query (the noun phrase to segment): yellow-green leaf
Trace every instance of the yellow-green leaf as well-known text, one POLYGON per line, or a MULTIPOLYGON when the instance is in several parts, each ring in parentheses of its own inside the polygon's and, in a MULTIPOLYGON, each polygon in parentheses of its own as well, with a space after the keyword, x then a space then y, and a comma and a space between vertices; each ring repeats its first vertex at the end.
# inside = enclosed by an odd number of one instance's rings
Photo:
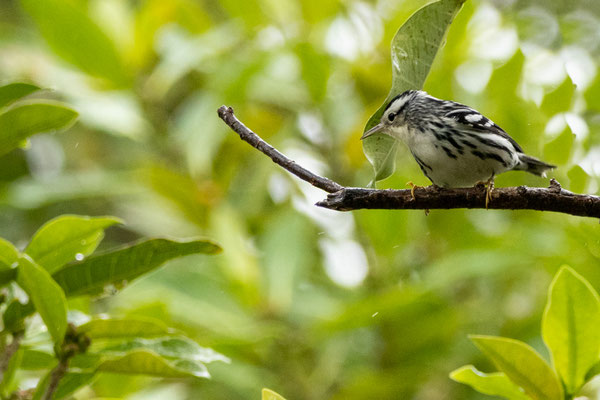
POLYGON ((67 326, 67 310, 65 294, 58 284, 54 281, 47 271, 38 265, 28 255, 20 255, 18 261, 18 270, 17 282, 25 291, 28 295, 36 310, 39 313, 56 345, 61 344, 64 338, 67 326))
POLYGON ((96 248, 104 236, 104 229, 110 226, 122 222, 116 217, 94 217, 71 215, 62 215, 44 224, 34 235, 24 252, 31 257, 51 274, 68 262, 72 261, 79 257, 83 257, 92 253, 96 248))
POLYGON ((530 346, 520 341, 501 337, 473 335, 471 339, 481 351, 486 354, 500 370, 517 385, 524 389, 525 393, 535 400, 563 400, 564 398, 562 386, 554 372, 543 358, 530 346))
POLYGON ((0 87, 0 107, 3 107, 34 92, 40 90, 40 88, 34 85, 26 83, 21 83, 17 82, 15 83, 11 83, 0 87))
POLYGON ((562 267, 555 277, 549 289, 548 300, 542 323, 542 336, 552 355, 555 368, 561 377, 569 394, 574 394, 584 384, 586 374, 598 361, 600 353, 600 336, 598 332, 600 325, 600 300, 597 293, 585 279, 568 267, 562 267))
POLYGON ((531 400, 521 388, 514 383, 502 372, 496 373, 484 373, 477 370, 473 365, 466 365, 450 373, 450 378, 457 382, 466 384, 481 393, 493 396, 499 396, 511 400, 531 400))

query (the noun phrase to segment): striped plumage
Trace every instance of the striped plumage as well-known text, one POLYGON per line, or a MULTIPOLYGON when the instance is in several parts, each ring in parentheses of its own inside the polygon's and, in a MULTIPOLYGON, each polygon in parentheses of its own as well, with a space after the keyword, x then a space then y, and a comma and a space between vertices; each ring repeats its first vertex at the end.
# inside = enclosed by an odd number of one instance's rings
POLYGON ((399 95, 390 101, 383 114, 380 123, 365 133, 363 139, 379 131, 402 141, 406 144, 423 172, 435 185, 443 187, 470 187, 480 182, 484 182, 503 172, 511 170, 522 170, 545 177, 545 171, 556 167, 525 154, 520 146, 503 130, 493 122, 475 110, 462 104, 438 99, 422 91, 409 90, 399 95))

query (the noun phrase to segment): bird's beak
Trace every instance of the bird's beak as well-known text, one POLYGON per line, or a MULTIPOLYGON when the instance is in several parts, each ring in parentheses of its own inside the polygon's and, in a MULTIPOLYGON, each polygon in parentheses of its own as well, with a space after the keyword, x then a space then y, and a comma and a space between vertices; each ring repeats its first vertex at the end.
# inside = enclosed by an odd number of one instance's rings
POLYGON ((362 140, 372 135, 381 131, 384 127, 385 126, 381 123, 379 123, 367 131, 362 135, 361 140, 362 140))

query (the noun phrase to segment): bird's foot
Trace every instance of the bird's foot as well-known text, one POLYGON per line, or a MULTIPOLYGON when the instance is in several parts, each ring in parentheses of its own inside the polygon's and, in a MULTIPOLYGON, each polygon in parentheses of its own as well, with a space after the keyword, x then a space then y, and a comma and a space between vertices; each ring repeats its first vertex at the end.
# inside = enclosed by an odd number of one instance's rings
POLYGON ((487 210, 490 202, 491 202, 492 198, 492 193, 494 189, 495 185, 494 184, 494 175, 492 175, 487 181, 483 182, 481 182, 485 187, 486 191, 485 202, 486 211, 487 210))
POLYGON ((487 181, 480 181, 475 184, 474 187, 485 188, 485 207, 487 210, 490 202, 491 202, 492 198, 492 193, 494 189, 495 185, 494 184, 494 178, 496 178, 492 175, 487 181))
POLYGON ((411 196, 413 200, 416 200, 415 193, 415 189, 418 188, 424 188, 421 186, 416 185, 411 181, 410 181, 406 183, 406 185, 411 187, 411 196))

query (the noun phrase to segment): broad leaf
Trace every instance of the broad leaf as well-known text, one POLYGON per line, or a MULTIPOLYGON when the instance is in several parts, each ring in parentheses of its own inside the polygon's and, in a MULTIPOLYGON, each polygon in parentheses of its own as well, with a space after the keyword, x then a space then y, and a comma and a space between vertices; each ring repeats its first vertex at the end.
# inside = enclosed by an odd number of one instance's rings
POLYGON ((70 264, 53 275, 54 278, 64 290, 67 296, 75 296, 87 294, 100 294, 110 285, 120 286, 158 267, 167 261, 182 256, 199 253, 214 254, 220 252, 220 247, 209 240, 185 241, 176 241, 164 239, 148 239, 110 251, 94 254, 83 261, 70 264))
POLYGON ((104 236, 104 229, 121 221, 114 217, 94 217, 70 215, 63 215, 52 220, 43 225, 34 235, 25 251, 31 257, 51 274, 55 272, 66 263, 90 254, 94 251, 104 236))
POLYGON ((473 365, 466 365, 450 373, 450 378, 457 382, 463 383, 470 386, 474 389, 481 393, 493 396, 499 396, 511 400, 531 400, 520 387, 515 384, 503 373, 484 373, 477 370, 473 365))
POLYGON ((164 336, 172 333, 172 329, 169 328, 160 321, 151 319, 141 318, 108 318, 106 319, 94 319, 78 327, 78 332, 84 333, 92 339, 117 338, 147 337, 164 336))
POLYGON ((262 400, 285 400, 285 398, 277 393, 269 389, 263 387, 262 392, 262 400))
POLYGON ((3 107, 32 93, 36 91, 40 90, 40 88, 34 85, 26 83, 12 83, 0 87, 0 107, 3 107))
POLYGON ((527 395, 536 400, 563 400, 564 396, 562 386, 554 372, 543 358, 530 346, 522 342, 507 338, 475 335, 470 337, 479 349, 488 356, 501 371, 505 373, 508 378, 523 389, 527 395))
POLYGON ((28 12, 35 22, 44 38, 55 53, 62 58, 90 75, 106 78, 118 84, 122 83, 126 80, 122 62, 113 42, 109 38, 87 14, 83 12, 80 5, 71 0, 21 0, 24 9, 28 12))
POLYGON ((18 258, 19 253, 12 243, 0 238, 0 286, 4 286, 16 278, 16 269, 15 269, 18 258))
POLYGON ((137 338, 133 340, 103 349, 98 353, 105 354, 125 354, 134 350, 144 349, 152 351, 161 356, 166 358, 180 360, 190 360, 203 363, 210 363, 215 361, 230 362, 228 358, 217 352, 209 348, 201 347, 195 342, 184 337, 165 337, 163 338, 147 339, 137 338))
MULTIPOLYGON (((365 132, 378 123, 388 102, 397 95, 407 90, 422 88, 434 59, 442 44, 447 30, 465 0, 441 0, 425 6, 413 14, 400 28, 393 39, 391 48, 392 70, 392 87, 386 99, 382 105, 369 120, 364 128, 365 132)), ((372 187, 376 181, 381 180, 392 174, 395 168, 395 159, 398 143, 394 138, 381 134, 375 134, 363 140, 363 151, 375 170, 375 177, 371 183, 372 187)))
POLYGON ((108 372, 126 374, 140 374, 171 378, 199 377, 206 378, 211 377, 203 363, 188 360, 170 361, 153 352, 146 350, 135 350, 123 356, 103 361, 98 367, 98 372, 108 372))
POLYGON ((24 289, 47 327, 50 334, 56 344, 60 345, 64 338, 67 326, 67 308, 65 295, 63 291, 47 272, 26 255, 21 255, 18 260, 19 268, 17 279, 17 283, 24 289))
POLYGON ((600 336, 598 330, 600 326, 600 300, 597 293, 586 280, 570 268, 562 267, 555 277, 549 289, 548 301, 544 314, 542 325, 542 336, 552 355, 555 368, 561 377, 568 393, 573 394, 584 384, 586 374, 594 364, 598 362, 600 351, 600 336))
POLYGON ((43 102, 39 101, 34 102, 23 102, 18 105, 7 110, 0 115, 0 156, 19 146, 22 141, 32 135, 39 133, 58 130, 67 127, 74 122, 78 115, 75 111, 67 107, 60 103, 47 101, 43 102))

